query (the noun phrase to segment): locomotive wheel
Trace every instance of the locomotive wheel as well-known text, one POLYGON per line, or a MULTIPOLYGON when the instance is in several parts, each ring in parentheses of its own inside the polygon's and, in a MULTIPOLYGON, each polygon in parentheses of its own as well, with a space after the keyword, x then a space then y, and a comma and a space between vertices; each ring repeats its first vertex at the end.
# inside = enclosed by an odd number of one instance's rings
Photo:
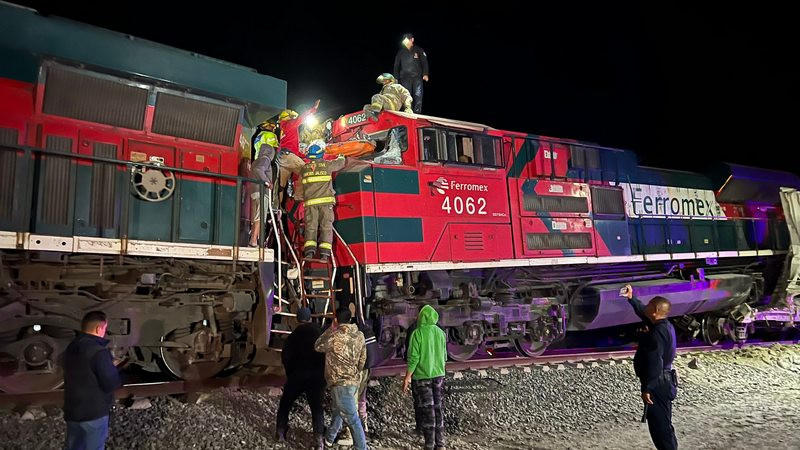
POLYGON ((703 341, 708 345, 717 345, 724 336, 724 334, 721 322, 723 319, 707 316, 702 319, 701 326, 701 330, 703 341))
POLYGON ((479 344, 467 344, 461 345, 457 343, 453 342, 447 342, 447 353, 448 357, 454 361, 466 361, 470 359, 477 351, 479 347, 479 344))
POLYGON ((186 347, 159 347, 160 361, 164 369, 177 378, 189 381, 199 381, 214 377, 224 370, 230 362, 230 358, 214 356, 219 354, 218 349, 212 348, 214 343, 209 335, 210 331, 207 327, 201 327, 191 334, 180 336, 174 331, 162 337, 162 342, 169 341, 187 344, 186 347))
POLYGON ((388 327, 381 330, 377 340, 377 352, 376 356, 377 358, 376 365, 380 364, 396 355, 397 347, 395 343, 395 329, 388 327))
POLYGON ((0 391, 8 393, 19 393, 51 391, 60 387, 63 383, 63 368, 61 364, 61 355, 69 343, 69 339, 53 337, 41 332, 32 332, 13 342, 6 344, 0 344, 0 391))
POLYGON ((513 340, 513 344, 515 348, 522 356, 529 357, 536 357, 541 355, 546 349, 548 345, 546 343, 539 341, 532 341, 527 335, 525 338, 515 339, 513 340))
POLYGON ((394 357, 397 350, 397 347, 393 345, 384 346, 379 343, 378 344, 376 358, 377 356, 376 366, 393 357, 394 357))

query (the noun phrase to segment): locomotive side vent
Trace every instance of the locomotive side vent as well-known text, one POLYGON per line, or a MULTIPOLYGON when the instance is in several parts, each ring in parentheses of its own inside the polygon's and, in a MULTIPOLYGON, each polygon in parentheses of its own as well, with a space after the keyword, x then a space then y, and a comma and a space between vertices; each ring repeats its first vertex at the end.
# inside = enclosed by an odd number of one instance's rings
POLYGON ((615 215, 624 216, 625 212, 623 194, 622 188, 610 187, 605 187, 591 186, 591 193, 593 201, 593 213, 598 214, 615 215))
POLYGON ((526 211, 576 213, 589 213, 588 201, 586 197, 572 197, 544 196, 525 193, 523 196, 523 206, 526 211))
MULTIPOLYGON (((69 185, 71 164, 68 157, 49 155, 43 161, 45 166, 43 182, 42 209, 42 220, 48 224, 67 225, 69 221, 69 185)), ((70 153, 72 146, 73 139, 65 137, 51 135, 46 137, 46 149, 70 153)))
POLYGON ((131 129, 141 130, 143 126, 148 94, 148 89, 130 85, 110 79, 93 76, 75 71, 51 66, 47 72, 43 109, 43 113, 131 129))
POLYGON ((212 103, 167 93, 159 92, 157 96, 153 125, 153 131, 160 134, 221 145, 229 146, 233 145, 240 108, 212 103))
MULTIPOLYGON (((90 224, 95 227, 104 228, 112 228, 114 225, 114 214, 115 208, 114 204, 115 182, 116 170, 114 165, 108 163, 94 162, 92 169, 92 184, 90 210, 90 224)), ((113 144, 101 143, 94 143, 93 148, 94 156, 113 159, 117 157, 117 146, 113 144)))
MULTIPOLYGON (((0 149, 0 220, 11 220, 12 216, 15 182, 16 160, 16 152, 8 150, 0 149)), ((0 146, 16 146, 18 143, 19 130, 11 128, 0 128, 0 146)))
POLYGON ((592 247, 592 239, 590 233, 526 233, 527 248, 530 250, 550 250, 573 249, 584 249, 592 247))

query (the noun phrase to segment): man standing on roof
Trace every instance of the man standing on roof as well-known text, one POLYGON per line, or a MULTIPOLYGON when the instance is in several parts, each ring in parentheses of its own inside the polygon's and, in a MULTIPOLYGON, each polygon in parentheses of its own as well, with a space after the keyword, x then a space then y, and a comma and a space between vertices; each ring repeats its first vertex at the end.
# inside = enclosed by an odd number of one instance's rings
POLYGON ((401 83, 413 96, 413 112, 420 115, 422 111, 423 89, 423 83, 429 80, 429 70, 426 52, 421 47, 414 45, 414 36, 410 33, 403 34, 402 46, 396 55, 394 65, 394 72, 398 77, 401 83))
POLYGON ((376 119, 378 114, 381 110, 392 111, 399 111, 402 107, 405 113, 412 113, 412 106, 413 98, 407 89, 398 83, 394 76, 388 73, 382 73, 375 81, 382 86, 381 93, 372 96, 370 104, 364 107, 365 112, 376 119))

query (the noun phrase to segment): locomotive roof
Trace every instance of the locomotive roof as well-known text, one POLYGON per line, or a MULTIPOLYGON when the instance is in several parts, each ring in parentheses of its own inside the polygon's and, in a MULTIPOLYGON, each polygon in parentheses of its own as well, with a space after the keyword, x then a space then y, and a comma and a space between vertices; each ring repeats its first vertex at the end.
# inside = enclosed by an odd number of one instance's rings
POLYGON ((28 55, 49 57, 80 63, 175 84, 218 96, 256 105, 264 110, 276 110, 285 108, 287 87, 286 81, 260 74, 253 69, 116 32, 57 17, 44 17, 34 10, 0 2, 0 48, 4 61, 14 60, 16 64, 3 64, 6 69, 0 69, 0 76, 9 76, 23 81, 36 82, 38 60, 28 55))

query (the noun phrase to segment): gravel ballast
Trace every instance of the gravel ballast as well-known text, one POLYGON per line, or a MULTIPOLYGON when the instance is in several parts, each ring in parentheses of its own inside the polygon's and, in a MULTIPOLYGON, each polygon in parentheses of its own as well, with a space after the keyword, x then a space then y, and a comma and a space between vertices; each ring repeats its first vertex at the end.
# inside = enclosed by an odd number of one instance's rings
MULTIPOLYGON (((630 360, 608 362, 539 366, 447 374, 446 423, 449 449, 559 449, 563 448, 640 449, 653 448, 645 424, 640 423, 642 405, 630 360)), ((761 448, 782 449, 797 448, 795 437, 800 412, 800 346, 774 346, 769 348, 749 347, 737 350, 681 355, 675 360, 680 380, 679 394, 674 404, 674 425, 681 448, 702 449, 761 448)), ((107 449, 303 449, 311 446, 310 412, 303 399, 297 403, 291 415, 288 444, 276 444, 273 439, 275 414, 279 398, 275 390, 255 391, 222 389, 206 395, 198 404, 187 404, 166 396, 139 403, 137 409, 118 408, 114 415, 107 449)), ((367 440, 372 449, 422 448, 421 438, 415 437, 411 396, 402 392, 400 378, 384 378, 373 382, 368 392, 370 433, 367 440)), ((60 408, 47 407, 24 411, 0 410, 0 449, 63 449, 65 427, 60 408)))

